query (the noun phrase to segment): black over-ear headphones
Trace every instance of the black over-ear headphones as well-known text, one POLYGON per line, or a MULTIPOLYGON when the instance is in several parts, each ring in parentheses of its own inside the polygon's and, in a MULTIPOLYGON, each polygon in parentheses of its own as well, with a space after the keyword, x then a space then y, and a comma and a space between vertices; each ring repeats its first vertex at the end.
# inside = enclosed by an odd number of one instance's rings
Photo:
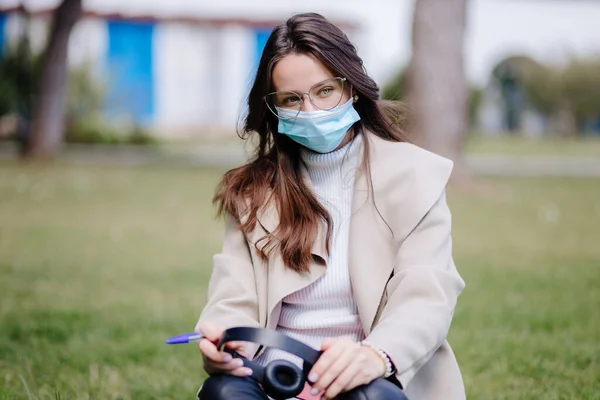
POLYGON ((297 396, 302 392, 310 370, 322 353, 305 344, 273 330, 243 327, 226 329, 223 334, 217 346, 222 351, 230 353, 233 357, 242 359, 245 367, 251 368, 252 372, 251 377, 261 384, 265 393, 275 400, 282 400, 297 396), (303 369, 299 368, 294 364, 286 360, 273 360, 266 366, 262 366, 241 356, 234 351, 223 347, 226 343, 232 341, 243 341, 256 343, 268 347, 276 348, 297 356, 303 360, 303 369))

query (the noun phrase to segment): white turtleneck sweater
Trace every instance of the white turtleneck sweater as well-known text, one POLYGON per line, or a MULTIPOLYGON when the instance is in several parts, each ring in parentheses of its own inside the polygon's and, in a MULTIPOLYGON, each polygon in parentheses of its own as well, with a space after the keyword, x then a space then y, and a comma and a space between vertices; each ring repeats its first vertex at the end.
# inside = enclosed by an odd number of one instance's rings
MULTIPOLYGON (((323 339, 345 336, 357 341, 364 339, 364 334, 353 295, 348 266, 348 241, 355 176, 359 160, 358 155, 362 139, 362 135, 358 135, 351 143, 331 153, 319 154, 303 148, 301 152, 302 159, 306 166, 316 196, 333 218, 333 232, 330 253, 326 261, 326 270, 323 276, 308 286, 287 296, 283 300, 277 330, 319 350, 323 339)), ((273 359, 286 359, 301 366, 300 358, 275 349, 267 349, 256 361, 264 366, 273 359)))

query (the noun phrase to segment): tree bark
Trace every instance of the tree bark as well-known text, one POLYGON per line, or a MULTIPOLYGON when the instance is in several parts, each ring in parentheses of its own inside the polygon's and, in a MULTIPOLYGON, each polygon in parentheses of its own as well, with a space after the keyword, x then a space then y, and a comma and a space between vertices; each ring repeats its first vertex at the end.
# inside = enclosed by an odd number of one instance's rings
POLYGON ((60 150, 63 140, 65 109, 65 97, 67 78, 67 61, 68 45, 70 34, 75 24, 82 14, 82 0, 63 0, 55 12, 49 39, 42 58, 42 64, 41 79, 33 109, 32 123, 25 144, 24 157, 34 159, 52 158, 60 150))
POLYGON ((408 75, 409 105, 412 115, 413 141, 424 148, 451 159, 455 162, 453 177, 459 179, 468 179, 469 175, 463 156, 464 145, 468 127, 468 89, 464 69, 463 48, 466 19, 467 0, 416 0, 415 5, 412 37, 413 51, 408 75))

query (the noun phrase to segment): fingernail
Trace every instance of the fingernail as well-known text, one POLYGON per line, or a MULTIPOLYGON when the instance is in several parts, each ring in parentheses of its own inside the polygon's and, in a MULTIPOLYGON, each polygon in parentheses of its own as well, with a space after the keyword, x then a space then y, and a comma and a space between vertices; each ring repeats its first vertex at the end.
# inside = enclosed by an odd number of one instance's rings
POLYGON ((318 375, 315 373, 311 373, 310 375, 309 373, 308 379, 309 381, 314 382, 318 379, 318 375))
POLYGON ((253 369, 247 368, 244 369, 244 374, 248 376, 252 375, 253 371, 251 370, 253 369))
POLYGON ((312 388, 310 392, 312 396, 314 396, 318 394, 319 390, 316 388, 312 388))
POLYGON ((232 356, 230 354, 226 353, 223 357, 224 362, 230 362, 232 360, 232 356))
POLYGON ((235 362, 235 366, 240 367, 242 367, 244 364, 242 360, 240 359, 236 359, 235 362))

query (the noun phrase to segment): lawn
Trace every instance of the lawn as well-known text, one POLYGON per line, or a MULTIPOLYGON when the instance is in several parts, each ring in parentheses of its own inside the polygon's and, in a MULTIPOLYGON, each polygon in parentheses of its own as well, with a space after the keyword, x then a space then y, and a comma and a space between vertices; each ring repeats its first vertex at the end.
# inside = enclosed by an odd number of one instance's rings
MULTIPOLYGON (((50 167, 23 167, 0 163, 0 399, 190 399, 204 377, 195 345, 164 346, 165 337, 191 330, 202 307, 213 253, 219 249, 222 230, 210 202, 214 187, 222 171, 184 168, 50 167)), ((572 179, 494 179, 475 192, 450 191, 449 198, 454 217, 455 260, 467 284, 456 311, 450 337, 462 370, 470 399, 600 399, 600 180, 572 179)))

